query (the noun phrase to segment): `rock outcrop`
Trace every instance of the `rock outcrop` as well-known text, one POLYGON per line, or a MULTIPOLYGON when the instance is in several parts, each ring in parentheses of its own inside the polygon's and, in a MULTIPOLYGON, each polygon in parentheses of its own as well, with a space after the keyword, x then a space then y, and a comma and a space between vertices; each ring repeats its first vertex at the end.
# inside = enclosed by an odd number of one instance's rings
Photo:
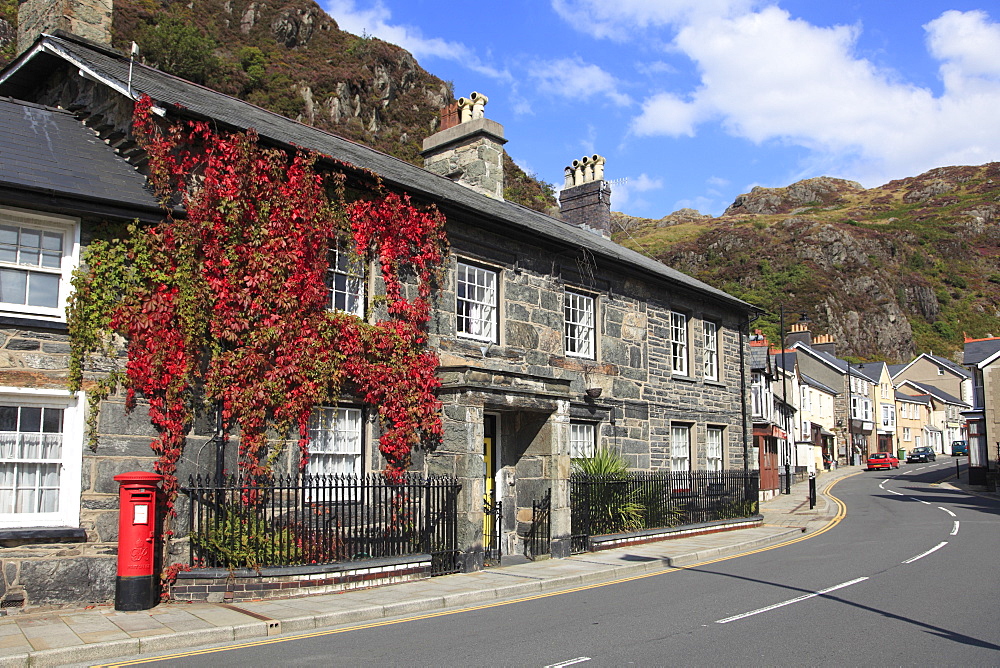
POLYGON ((656 254, 659 260, 772 311, 761 323, 777 341, 777 310, 810 316, 815 332, 832 334, 839 343, 837 352, 869 359, 907 360, 916 352, 932 350, 939 353, 961 350, 963 335, 984 336, 995 330, 1000 311, 1000 162, 976 167, 946 167, 867 190, 854 182, 824 177, 810 179, 782 188, 757 188, 738 197, 722 216, 715 218, 684 210, 658 220, 634 219, 615 213, 622 244, 665 249, 656 254))

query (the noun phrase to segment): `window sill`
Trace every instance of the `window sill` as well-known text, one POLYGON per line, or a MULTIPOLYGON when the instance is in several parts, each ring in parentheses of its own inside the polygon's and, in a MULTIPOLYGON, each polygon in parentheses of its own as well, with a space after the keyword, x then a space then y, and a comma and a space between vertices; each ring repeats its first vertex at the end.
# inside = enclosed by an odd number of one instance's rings
POLYGON ((85 529, 70 527, 27 527, 25 528, 16 528, 0 529, 0 543, 11 541, 30 542, 79 542, 88 540, 85 529))
POLYGON ((671 379, 686 382, 693 383, 697 382, 697 379, 693 377, 685 375, 672 374, 671 379))
POLYGON ((705 385, 715 387, 722 389, 726 389, 729 387, 726 383, 716 380, 705 380, 704 383, 705 385))
POLYGON ((68 326, 66 322, 46 318, 43 316, 33 317, 29 315, 12 315, 0 314, 0 326, 7 326, 22 327, 47 330, 61 332, 68 332, 68 326))

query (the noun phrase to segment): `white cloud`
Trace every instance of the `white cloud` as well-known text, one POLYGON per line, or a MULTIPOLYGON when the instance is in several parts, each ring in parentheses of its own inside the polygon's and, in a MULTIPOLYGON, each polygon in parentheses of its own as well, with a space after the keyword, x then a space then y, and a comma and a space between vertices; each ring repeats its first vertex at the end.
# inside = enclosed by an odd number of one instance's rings
POLYGON ((467 66, 471 70, 490 77, 502 80, 511 80, 511 75, 507 71, 493 66, 472 55, 473 51, 460 42, 451 42, 440 38, 424 37, 418 27, 391 23, 391 13, 380 0, 376 0, 366 9, 358 8, 354 0, 325 0, 324 8, 337 22, 341 29, 356 35, 369 35, 404 48, 418 59, 433 57, 457 61, 467 66))
POLYGON ((612 187, 612 208, 617 211, 621 211, 628 207, 634 209, 640 209, 649 204, 637 194, 663 189, 663 179, 650 177, 645 172, 636 177, 631 177, 616 183, 612 187))
POLYGON ((992 23, 986 13, 949 11, 925 26, 930 54, 939 60, 945 91, 937 97, 929 90, 902 82, 897 72, 883 70, 855 53, 860 27, 850 26, 818 27, 794 18, 776 6, 726 17, 683 16, 672 45, 695 63, 701 83, 688 93, 662 92, 647 97, 630 130, 636 135, 692 136, 701 124, 718 121, 731 134, 758 143, 775 141, 807 148, 812 153, 807 162, 824 167, 824 172, 865 181, 870 185, 946 164, 973 164, 1000 159, 1000 124, 995 122, 995 111, 1000 105, 1000 24, 992 23))
POLYGON ((671 136, 694 136, 696 124, 703 120, 698 104, 686 101, 671 93, 659 93, 643 101, 641 114, 633 120, 631 130, 640 136, 661 134, 671 136))
POLYGON ((672 25, 706 16, 726 16, 745 10, 754 4, 754 0, 618 0, 612 3, 605 0, 552 0, 552 7, 561 18, 578 30, 596 37, 626 41, 636 38, 636 31, 672 25))
POLYGON ((595 96, 603 96, 617 106, 627 106, 633 102, 628 95, 620 92, 618 81, 609 73, 598 66, 584 62, 579 56, 571 58, 565 58, 549 61, 535 61, 529 68, 530 76, 538 82, 543 94, 554 94, 561 97, 585 100, 595 96))
POLYGON ((673 65, 664 61, 637 61, 634 65, 637 72, 646 76, 653 77, 665 74, 678 74, 678 69, 673 65))
POLYGON ((950 10, 924 26, 927 33, 928 48, 931 54, 942 63, 940 70, 946 89, 949 93, 975 92, 983 90, 988 92, 1000 83, 1000 24, 990 23, 988 15, 980 11, 961 12, 950 10))

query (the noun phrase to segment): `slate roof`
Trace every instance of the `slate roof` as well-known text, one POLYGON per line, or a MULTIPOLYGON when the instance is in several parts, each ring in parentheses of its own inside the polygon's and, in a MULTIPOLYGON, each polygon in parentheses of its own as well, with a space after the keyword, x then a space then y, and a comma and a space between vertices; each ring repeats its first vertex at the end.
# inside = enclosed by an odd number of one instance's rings
POLYGON ((932 400, 930 396, 926 395, 909 395, 899 391, 895 391, 894 393, 896 401, 907 401, 913 403, 917 403, 926 405, 930 405, 932 400))
POLYGON ((987 359, 1000 352, 1000 337, 994 338, 965 342, 964 353, 963 363, 967 365, 975 365, 987 359))
POLYGON ((159 210, 159 206, 151 191, 146 189, 144 177, 69 112, 0 96, 0 185, 91 200, 107 201, 119 205, 159 210))
POLYGON ((893 378, 910 365, 910 363, 906 363, 904 364, 894 364, 888 365, 889 375, 893 378))
MULTIPOLYGON (((472 219, 491 223, 507 231, 544 239, 551 244, 586 249, 598 257, 622 264, 632 271, 640 271, 679 287, 730 305, 745 313, 762 311, 758 308, 656 261, 595 234, 519 205, 491 198, 399 159, 343 138, 289 119, 210 89, 136 63, 131 75, 131 89, 137 95, 147 94, 159 104, 184 114, 214 119, 239 130, 252 128, 262 137, 284 144, 302 147, 377 173, 385 183, 431 199, 446 213, 463 211, 472 219)), ((46 59, 56 57, 69 62, 87 75, 126 94, 129 90, 129 60, 121 54, 86 43, 56 30, 57 35, 42 35, 33 47, 0 73, 0 93, 22 89, 45 68, 46 59)))
POLYGON ((762 370, 770 373, 770 368, 768 363, 769 349, 767 346, 749 346, 748 359, 750 368, 754 370, 762 370))
POLYGON ((954 396, 932 385, 915 381, 905 381, 905 384, 909 384, 922 393, 931 395, 943 402, 965 406, 969 406, 969 404, 954 396))
POLYGON ((794 371, 796 362, 796 352, 785 348, 784 355, 780 351, 772 355, 772 360, 776 368, 785 371, 794 371), (782 357, 785 357, 785 367, 782 366, 782 357))

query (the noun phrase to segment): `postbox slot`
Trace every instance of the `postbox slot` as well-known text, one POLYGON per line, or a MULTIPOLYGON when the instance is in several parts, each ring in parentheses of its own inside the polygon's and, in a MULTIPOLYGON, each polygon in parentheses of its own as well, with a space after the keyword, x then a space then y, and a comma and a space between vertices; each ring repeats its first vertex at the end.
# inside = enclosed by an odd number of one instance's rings
POLYGON ((132 499, 141 500, 148 500, 152 498, 152 494, 148 492, 134 492, 130 495, 132 499))

